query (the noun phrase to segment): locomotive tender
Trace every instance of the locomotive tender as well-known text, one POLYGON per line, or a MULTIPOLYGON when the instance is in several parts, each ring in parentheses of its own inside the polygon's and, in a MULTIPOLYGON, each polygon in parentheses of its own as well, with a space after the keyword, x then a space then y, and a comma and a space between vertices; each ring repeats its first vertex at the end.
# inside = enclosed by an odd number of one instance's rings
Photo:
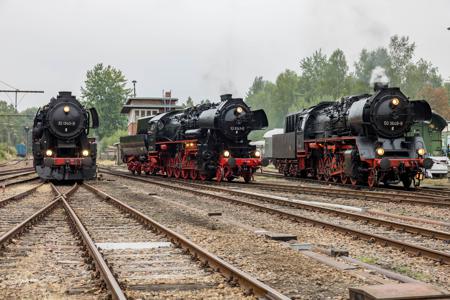
POLYGON ((250 181, 254 172, 265 162, 261 160, 261 153, 253 146, 249 144, 248 136, 251 131, 265 128, 268 124, 266 113, 262 110, 252 111, 241 98, 232 98, 231 94, 221 95, 221 103, 207 103, 180 110, 176 110, 145 118, 138 119, 137 135, 121 137, 120 144, 123 159, 132 173, 160 174, 176 178, 209 180, 215 177, 218 182, 224 179, 229 181, 242 176, 246 182, 250 181))
POLYGON ((88 138, 89 128, 98 128, 98 115, 95 108, 85 109, 70 92, 59 92, 57 98, 52 98, 48 104, 38 110, 35 117, 32 133, 34 165, 36 171, 41 178, 47 180, 81 180, 96 178, 96 162, 97 146, 94 138, 88 138))
POLYGON ((413 181, 417 187, 424 176, 421 168, 431 168, 432 160, 424 157, 426 153, 424 140, 418 135, 406 136, 415 122, 427 121, 431 120, 431 108, 425 100, 410 101, 398 88, 377 84, 373 95, 367 94, 343 97, 340 101, 322 102, 317 105, 286 116, 284 133, 272 137, 272 159, 280 172, 287 176, 313 177, 321 180, 357 184, 367 184, 370 188, 381 183, 388 184, 402 182, 405 188, 409 187, 413 181))

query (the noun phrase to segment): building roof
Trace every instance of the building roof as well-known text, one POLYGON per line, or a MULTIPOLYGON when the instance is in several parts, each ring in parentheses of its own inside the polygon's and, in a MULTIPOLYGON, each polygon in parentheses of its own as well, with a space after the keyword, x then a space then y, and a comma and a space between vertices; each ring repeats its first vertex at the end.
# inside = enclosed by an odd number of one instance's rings
POLYGON ((179 109, 183 107, 181 106, 175 105, 171 105, 153 104, 148 104, 144 105, 124 105, 122 108, 121 113, 124 114, 129 113, 131 109, 147 109, 158 108, 162 108, 179 109))
POLYGON ((132 101, 142 101, 151 100, 168 101, 176 101, 180 100, 178 98, 158 97, 130 97, 132 98, 128 98, 125 104, 125 105, 129 105, 131 102, 132 101))

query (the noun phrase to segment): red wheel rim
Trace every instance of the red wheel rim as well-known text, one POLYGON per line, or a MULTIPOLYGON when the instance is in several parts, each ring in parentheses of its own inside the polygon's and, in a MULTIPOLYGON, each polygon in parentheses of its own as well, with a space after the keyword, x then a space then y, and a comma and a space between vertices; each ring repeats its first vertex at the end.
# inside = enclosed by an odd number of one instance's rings
POLYGON ((180 163, 178 156, 174 161, 173 171, 175 178, 180 178, 181 174, 180 163))
POLYGON ((198 171, 193 169, 190 171, 190 176, 192 180, 196 180, 198 176, 198 171))
POLYGON ((201 181, 205 181, 207 177, 206 174, 200 174, 199 177, 201 181))
POLYGON ((173 173, 174 169, 173 168, 174 162, 172 158, 169 160, 169 164, 167 168, 167 173, 168 177, 172 177, 174 172, 173 173))
POLYGON ((347 184, 348 180, 348 176, 347 176, 343 173, 341 173, 341 181, 343 184, 347 184))
POLYGON ((337 176, 333 176, 332 179, 333 182, 336 183, 339 181, 339 177, 337 176))
POLYGON ((223 168, 219 166, 218 168, 217 166, 216 173, 216 180, 217 182, 221 182, 223 178, 224 174, 224 172, 223 168))
POLYGON ((351 178, 350 177, 350 181, 353 186, 355 186, 357 183, 357 179, 351 178))
POLYGON ((181 175, 183 179, 188 179, 190 174, 190 171, 185 169, 184 168, 181 172, 181 175))
POLYGON ((375 186, 376 184, 376 171, 373 169, 372 168, 369 172, 368 179, 368 186, 371 188, 375 186))

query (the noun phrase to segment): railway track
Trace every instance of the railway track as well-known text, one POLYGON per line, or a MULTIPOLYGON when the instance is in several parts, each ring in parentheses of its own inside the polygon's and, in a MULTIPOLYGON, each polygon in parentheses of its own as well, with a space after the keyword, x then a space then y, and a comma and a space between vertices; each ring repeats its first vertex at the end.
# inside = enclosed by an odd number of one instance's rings
POLYGON ((352 188, 347 185, 337 183, 317 181, 305 179, 301 179, 279 176, 280 177, 294 180, 302 182, 323 185, 323 184, 337 186, 343 188, 331 188, 323 189, 323 187, 306 186, 282 184, 258 183, 255 182, 251 185, 256 185, 260 188, 269 190, 284 191, 288 192, 309 194, 316 195, 323 195, 339 197, 346 197, 351 196, 359 199, 387 202, 399 202, 426 205, 432 205, 446 207, 450 207, 450 191, 426 188, 422 188, 419 190, 414 192, 395 189, 387 189, 379 188, 370 190, 366 187, 357 187, 358 189, 352 188))
POLYGON ((32 167, 25 167, 27 168, 23 168, 12 170, 0 171, 0 177, 2 177, 6 175, 11 175, 21 173, 31 172, 33 171, 34 173, 34 168, 32 167))
POLYGON ((0 259, 0 270, 5 269, 0 276, 0 288, 4 284, 3 293, 8 296, 23 295, 49 297, 64 297, 103 298, 124 299, 145 296, 165 298, 179 298, 184 296, 215 297, 261 297, 269 299, 288 299, 288 298, 252 277, 199 247, 188 240, 118 200, 88 185, 84 185, 75 193, 78 186, 62 191, 52 185, 44 184, 46 195, 42 195, 40 203, 35 197, 32 202, 28 197, 35 194, 30 191, 19 200, 9 200, 0 210, 0 219, 5 221, 0 232, 0 251, 3 255, 0 259), (31 278, 33 283, 39 282, 39 288, 32 284, 24 285, 24 277, 31 278), (39 268, 30 275, 26 273, 26 266, 39 268), (83 240, 80 250, 75 246, 74 239, 83 240), (75 237, 69 234, 67 222, 74 231, 75 237), (48 253, 47 242, 53 250, 48 253), (98 200, 92 193, 107 201, 98 200), (34 264, 32 259, 42 259, 34 264), (71 266, 69 271, 65 270, 67 265, 71 266), (13 214, 8 218, 4 219, 7 214, 13 214), (100 290, 104 286, 108 292, 100 290))
MULTIPOLYGON (((395 230, 389 236, 385 233, 381 234, 359 229, 352 226, 344 225, 323 221, 326 217, 311 218, 309 214, 298 214, 298 210, 294 213, 286 208, 294 208, 324 213, 331 215, 337 215, 343 218, 355 219, 361 222, 368 222, 372 224, 378 224, 384 227, 403 231, 434 239, 441 239, 445 241, 449 241, 449 233, 427 229, 422 227, 399 223, 363 215, 350 213, 327 208, 293 202, 276 197, 227 189, 209 184, 203 184, 193 183, 186 181, 170 181, 153 178, 146 178, 129 175, 122 172, 117 172, 101 169, 100 171, 105 173, 159 185, 160 186, 173 189, 175 187, 180 190, 229 202, 246 206, 302 222, 307 222, 347 234, 350 234, 363 239, 386 246, 391 246, 408 252, 414 255, 421 255, 446 264, 450 264, 450 253, 417 244, 404 239, 400 240, 398 235, 395 230), (244 198, 251 198, 259 201, 258 202, 242 200, 244 198), (271 206, 275 203, 277 207, 271 206), (230 197, 232 195, 238 197, 230 197)), ((444 243, 444 248, 448 245, 444 243)))

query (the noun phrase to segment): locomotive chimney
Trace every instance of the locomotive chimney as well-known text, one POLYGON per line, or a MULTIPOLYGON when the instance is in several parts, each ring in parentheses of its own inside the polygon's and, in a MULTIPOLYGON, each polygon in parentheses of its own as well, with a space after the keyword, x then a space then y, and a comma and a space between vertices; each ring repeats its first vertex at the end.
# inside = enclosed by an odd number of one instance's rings
POLYGON ((225 94, 220 96, 222 102, 223 101, 227 101, 232 99, 232 94, 225 94))
POLYGON ((374 85, 374 91, 376 92, 383 89, 388 88, 388 84, 387 83, 375 82, 374 85))

